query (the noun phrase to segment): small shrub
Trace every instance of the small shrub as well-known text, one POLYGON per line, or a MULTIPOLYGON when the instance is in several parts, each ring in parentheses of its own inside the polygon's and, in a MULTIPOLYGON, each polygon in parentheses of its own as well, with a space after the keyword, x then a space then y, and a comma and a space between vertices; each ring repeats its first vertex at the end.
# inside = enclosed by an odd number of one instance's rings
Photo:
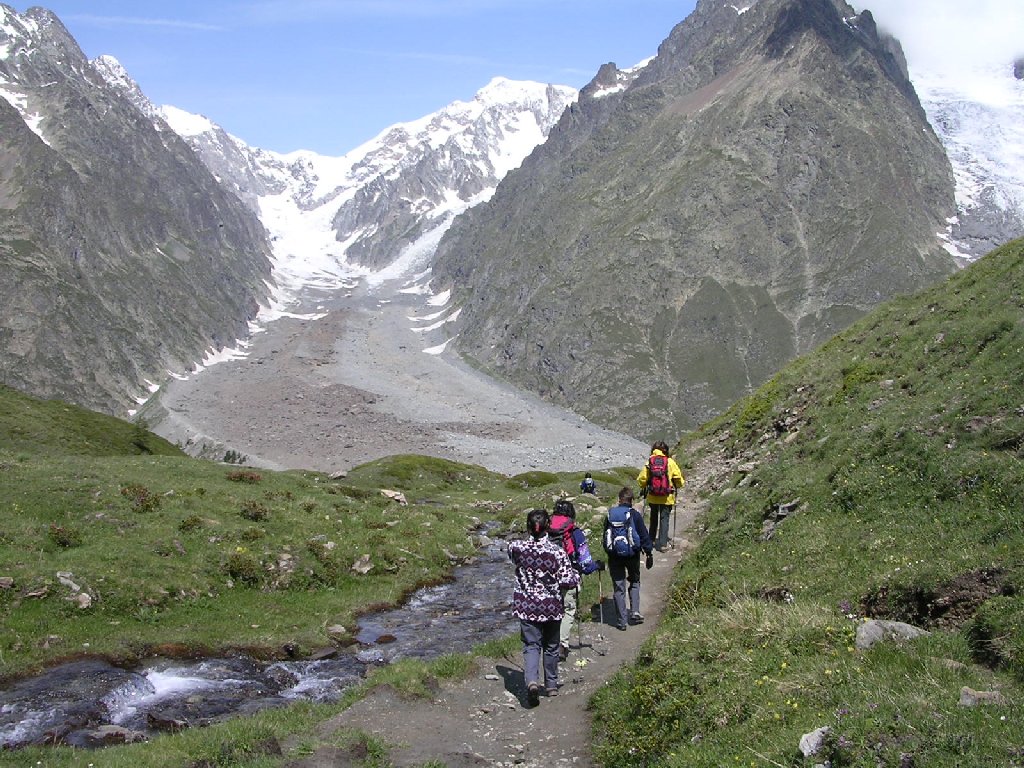
POLYGON ((243 550, 231 553, 228 557, 225 568, 228 575, 235 581, 251 586, 257 586, 263 581, 264 570, 261 562, 252 554, 243 550))
POLYGON ((160 497, 154 494, 147 487, 137 484, 131 484, 121 488, 120 494, 129 500, 132 508, 135 512, 146 513, 156 511, 160 505, 160 497))
POLYGON ((267 520, 270 513, 268 508, 263 504, 256 500, 248 500, 243 503, 240 513, 243 518, 255 522, 261 522, 267 520))
POLYGON ((197 515, 192 515, 182 520, 179 524, 178 529, 182 532, 190 532, 198 530, 204 527, 205 523, 201 517, 197 515))
POLYGON ((81 543, 81 533, 73 527, 67 526, 60 526, 51 522, 48 532, 48 537, 53 543, 62 548, 70 548, 79 546, 81 543))
POLYGON ((223 461, 224 463, 233 464, 243 464, 247 462, 247 457, 239 452, 232 449, 230 449, 224 454, 223 461))
POLYGON ((259 483, 262 479, 262 477, 259 473, 249 470, 235 470, 227 473, 226 477, 229 481, 236 482, 241 482, 253 484, 259 483))
POLYGON ((262 529, 258 527, 251 527, 246 529, 239 534, 239 540, 244 541, 251 542, 259 540, 266 536, 266 532, 262 529))

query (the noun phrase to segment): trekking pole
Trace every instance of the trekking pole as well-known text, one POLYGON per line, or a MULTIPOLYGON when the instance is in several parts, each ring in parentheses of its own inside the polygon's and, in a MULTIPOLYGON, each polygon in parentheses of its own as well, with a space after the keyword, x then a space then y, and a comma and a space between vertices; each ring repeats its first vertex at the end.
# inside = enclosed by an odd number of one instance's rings
POLYGON ((604 622, 603 613, 603 586, 602 571, 598 570, 599 590, 599 612, 601 628, 600 632, 603 631, 604 622))
POLYGON ((581 609, 580 594, 579 586, 575 587, 576 597, 576 613, 577 639, 579 648, 582 649, 583 647, 582 637, 580 607, 581 609))
POLYGON ((677 516, 676 512, 677 506, 674 502, 672 510, 672 529, 673 547, 674 545, 674 541, 676 537, 676 522, 677 516))

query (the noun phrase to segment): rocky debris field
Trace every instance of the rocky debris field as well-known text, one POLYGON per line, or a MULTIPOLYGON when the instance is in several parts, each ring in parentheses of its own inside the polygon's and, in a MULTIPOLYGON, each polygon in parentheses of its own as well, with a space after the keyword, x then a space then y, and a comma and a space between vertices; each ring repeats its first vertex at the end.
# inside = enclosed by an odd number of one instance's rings
POLYGON ((322 306, 320 319, 281 318, 267 325, 265 331, 254 335, 247 357, 216 364, 184 380, 171 380, 143 412, 154 431, 194 453, 220 459, 229 448, 245 456, 248 464, 280 469, 302 468, 337 472, 386 455, 414 453, 473 463, 507 475, 533 470, 582 471, 642 463, 648 447, 637 440, 610 431, 474 370, 449 350, 437 355, 422 351, 446 342, 444 326, 425 332, 414 330, 414 317, 435 313, 423 296, 361 289, 353 296, 309 299, 309 306, 322 306))

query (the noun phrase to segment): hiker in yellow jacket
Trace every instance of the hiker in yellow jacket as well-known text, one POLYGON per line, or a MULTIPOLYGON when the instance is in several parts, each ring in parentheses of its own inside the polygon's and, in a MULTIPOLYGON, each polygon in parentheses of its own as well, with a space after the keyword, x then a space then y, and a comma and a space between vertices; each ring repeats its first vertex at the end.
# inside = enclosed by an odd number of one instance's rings
POLYGON ((658 551, 664 551, 669 544, 669 520, 676 504, 676 495, 685 484, 685 479, 675 460, 669 456, 669 450, 665 441, 657 441, 652 446, 650 458, 638 475, 637 481, 651 511, 649 531, 658 551))

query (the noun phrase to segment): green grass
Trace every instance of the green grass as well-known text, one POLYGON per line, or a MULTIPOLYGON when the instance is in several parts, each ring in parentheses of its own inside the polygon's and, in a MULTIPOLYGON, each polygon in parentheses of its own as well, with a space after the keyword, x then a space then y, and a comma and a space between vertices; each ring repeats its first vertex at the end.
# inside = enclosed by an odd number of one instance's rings
MULTIPOLYGON (((326 629, 340 624, 354 634, 359 613, 400 603, 413 589, 446 579, 456 559, 472 554, 478 525, 496 521, 498 534, 522 530, 527 509, 549 507, 560 494, 578 495, 579 473, 530 472, 510 478, 476 466, 405 454, 355 467, 341 482, 315 472, 275 472, 190 458, 144 428, 55 401, 41 401, 0 386, 0 576, 8 586, 0 587, 0 680, 10 680, 74 656, 96 655, 128 663, 153 653, 169 655, 218 654, 237 649, 265 659, 312 651, 341 641, 326 629), (351 566, 366 553, 374 566, 367 574, 356 573, 351 566), (389 499, 381 490, 402 491, 408 504, 389 499)), ((380 669, 336 706, 316 706, 306 703, 139 744, 88 752, 54 748, 0 752, 0 765, 97 766, 278 765, 330 743, 349 751, 365 766, 387 765, 384 746, 363 734, 320 735, 315 725, 337 714, 372 686, 384 684, 411 695, 428 695, 441 681, 471 674, 473 654, 519 657, 519 637, 497 639, 465 656, 447 656, 430 663, 405 661, 380 669)), ((597 473, 605 498, 632 479, 635 469, 625 467, 597 473)), ((577 503, 582 523, 598 517, 600 501, 581 496, 577 503)), ((597 601, 597 585, 590 579, 583 589, 583 606, 597 601)))
POLYGON ((752 472, 734 472, 708 491, 708 511, 699 522, 700 545, 678 570, 667 618, 634 667, 594 700, 598 723, 625 712, 616 729, 598 731, 598 753, 605 765, 812 765, 830 759, 833 766, 901 765, 908 758, 917 766, 1024 766, 1024 726, 1017 714, 1024 687, 1024 564, 1024 366, 1024 241, 1016 241, 923 294, 886 304, 814 353, 791 364, 749 398, 683 441, 680 461, 697 467, 705 451, 724 451, 736 465, 753 464, 752 472), (926 639, 853 652, 851 638, 858 621, 870 616, 909 622, 932 631, 926 639), (834 729, 828 753, 804 760, 798 750, 800 735, 824 726, 834 729), (957 705, 961 687, 1001 692, 1008 704, 970 708, 957 705), (765 540, 765 521, 775 521, 773 534, 765 540), (793 509, 778 521, 779 505, 793 509))

